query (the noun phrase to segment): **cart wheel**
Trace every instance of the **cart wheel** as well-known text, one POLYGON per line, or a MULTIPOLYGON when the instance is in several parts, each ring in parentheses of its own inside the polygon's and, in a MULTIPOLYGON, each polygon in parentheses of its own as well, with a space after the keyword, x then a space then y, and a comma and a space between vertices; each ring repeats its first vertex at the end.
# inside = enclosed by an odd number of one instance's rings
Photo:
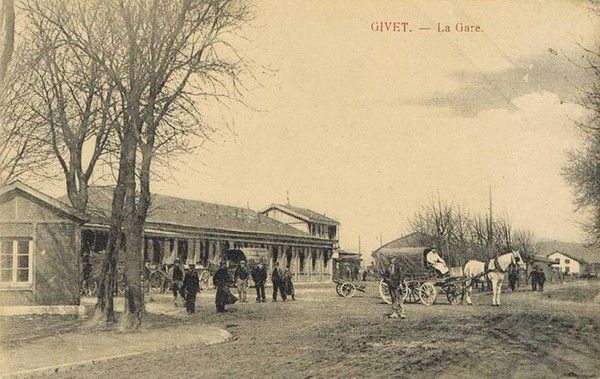
POLYGON ((420 295, 418 283, 407 283, 405 291, 406 290, 407 291, 406 296, 404 300, 404 302, 411 304, 413 304, 418 303, 421 299, 420 300, 420 295))
POLYGON ((448 300, 451 305, 455 305, 459 304, 462 300, 463 294, 463 288, 461 285, 455 284, 450 284, 446 289, 446 295, 448 300))
POLYGON ((354 296, 356 292, 356 288, 354 284, 350 282, 344 282, 340 287, 340 292, 343 297, 350 298, 354 296))
POLYGON ((336 284, 336 293, 339 294, 337 295, 341 297, 343 296, 341 292, 341 284, 336 284))
POLYGON ((436 299, 437 293, 435 286, 430 282, 425 282, 420 286, 419 291, 420 300, 422 304, 427 305, 432 305, 436 299))
POLYGON ((383 301, 388 304, 392 304, 392 300, 391 295, 389 291, 388 285, 381 279, 379 285, 379 290, 380 296, 383 301))

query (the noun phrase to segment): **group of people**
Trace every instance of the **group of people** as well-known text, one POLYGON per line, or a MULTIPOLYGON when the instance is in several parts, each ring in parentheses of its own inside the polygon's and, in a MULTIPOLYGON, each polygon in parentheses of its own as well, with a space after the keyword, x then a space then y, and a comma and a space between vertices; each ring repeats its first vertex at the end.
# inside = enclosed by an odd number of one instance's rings
MULTIPOLYGON (((221 262, 218 269, 213 276, 213 283, 216 289, 215 300, 216 311, 220 313, 225 312, 225 307, 238 301, 247 303, 247 294, 250 276, 254 282, 256 291, 256 302, 265 302, 265 285, 268 278, 268 272, 263 260, 259 261, 250 271, 244 260, 241 260, 234 273, 233 281, 237 290, 238 298, 231 293, 230 286, 232 280, 225 261, 221 262)), ((177 258, 173 265, 168 268, 168 274, 172 281, 172 290, 176 307, 178 295, 185 300, 186 309, 188 313, 195 313, 195 305, 196 297, 200 289, 199 276, 194 264, 189 264, 189 270, 184 271, 183 266, 177 258)), ((290 295, 292 300, 295 300, 295 293, 290 268, 281 269, 276 261, 271 276, 273 287, 272 301, 276 302, 279 294, 284 303, 290 295)))
POLYGON ((546 276, 544 271, 543 271, 537 264, 532 270, 529 275, 530 280, 531 278, 532 291, 538 291, 543 292, 544 284, 546 280, 546 276))
POLYGON ((178 293, 185 302, 185 306, 188 314, 195 313, 195 305, 196 297, 200 289, 199 276, 194 264, 188 264, 189 269, 184 272, 183 267, 179 259, 175 259, 174 265, 168 268, 168 273, 172 281, 171 289, 174 296, 174 303, 177 307, 177 299, 178 293))

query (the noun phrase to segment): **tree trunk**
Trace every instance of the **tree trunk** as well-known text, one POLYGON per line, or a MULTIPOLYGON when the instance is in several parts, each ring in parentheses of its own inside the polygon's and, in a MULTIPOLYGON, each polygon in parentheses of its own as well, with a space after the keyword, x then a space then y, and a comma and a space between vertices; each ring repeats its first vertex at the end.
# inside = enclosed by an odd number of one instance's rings
MULTIPOLYGON (((137 146, 137 137, 131 126, 126 123, 124 129, 120 152, 119 167, 119 172, 115 189, 113 194, 110 225, 109 239, 98 296, 96 307, 96 318, 103 316, 107 323, 114 323, 115 319, 114 312, 114 301, 113 303, 114 292, 117 282, 117 264, 120 250, 123 244, 121 242, 123 234, 123 224, 127 216, 127 209, 131 212, 131 208, 127 206, 126 198, 127 190, 131 185, 131 180, 133 177, 133 190, 135 193, 135 154, 137 146)), ((126 245, 130 236, 125 236, 126 245)))
POLYGON ((136 214, 128 223, 129 224, 126 228, 125 261, 125 279, 126 287, 124 308, 123 327, 126 329, 135 328, 141 325, 143 312, 143 295, 141 283, 142 270, 143 244, 143 222, 140 222, 136 214))

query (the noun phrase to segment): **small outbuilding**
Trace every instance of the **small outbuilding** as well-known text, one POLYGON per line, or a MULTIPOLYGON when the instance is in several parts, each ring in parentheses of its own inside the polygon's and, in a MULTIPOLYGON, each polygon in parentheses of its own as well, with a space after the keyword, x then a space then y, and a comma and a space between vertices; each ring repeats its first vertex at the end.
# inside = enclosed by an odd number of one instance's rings
POLYGON ((85 221, 83 216, 70 206, 36 190, 18 180, 0 189, 0 306, 47 305, 79 305, 80 272, 79 245, 80 227, 85 221))

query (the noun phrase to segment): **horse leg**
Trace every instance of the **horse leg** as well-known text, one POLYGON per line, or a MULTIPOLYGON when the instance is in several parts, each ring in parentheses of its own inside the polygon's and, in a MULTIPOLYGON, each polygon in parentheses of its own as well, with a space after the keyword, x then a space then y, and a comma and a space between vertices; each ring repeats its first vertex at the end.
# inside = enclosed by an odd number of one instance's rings
POLYGON ((472 298, 471 300, 471 295, 473 288, 474 282, 472 279, 468 282, 467 282, 465 291, 466 301, 467 305, 473 305, 472 298))
POLYGON ((496 299, 497 285, 496 280, 495 280, 492 278, 490 278, 492 289, 492 305, 495 306, 496 306, 496 299))
POLYGON ((496 302, 497 306, 500 306, 500 297, 502 289, 503 279, 501 279, 503 278, 499 279, 497 285, 496 302))

